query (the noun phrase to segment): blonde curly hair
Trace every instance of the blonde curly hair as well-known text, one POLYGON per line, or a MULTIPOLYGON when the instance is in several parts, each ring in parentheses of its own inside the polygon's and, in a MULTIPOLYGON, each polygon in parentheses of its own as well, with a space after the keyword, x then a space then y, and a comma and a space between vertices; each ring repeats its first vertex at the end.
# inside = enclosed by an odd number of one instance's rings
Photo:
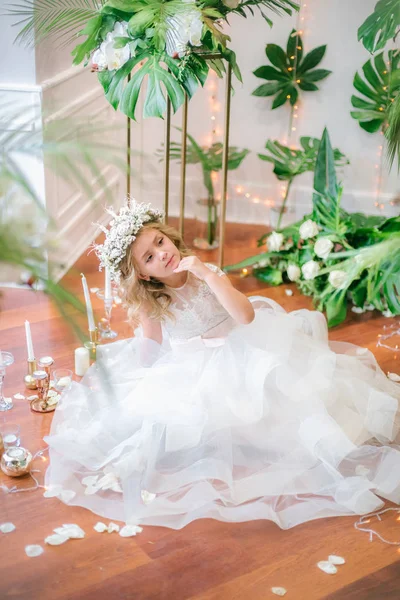
MULTIPOLYGON (((162 321, 167 317, 174 318, 174 316, 169 309, 172 299, 171 295, 164 283, 153 278, 148 281, 139 277, 140 269, 133 255, 132 249, 135 242, 134 240, 127 250, 125 257, 122 260, 119 267, 121 272, 120 291, 124 305, 127 310, 129 322, 135 327, 140 324, 139 310, 145 305, 149 317, 155 320, 162 321)), ((187 248, 179 232, 174 228, 155 220, 151 220, 144 224, 137 234, 137 239, 146 229, 153 229, 162 233, 170 239, 179 251, 181 258, 193 255, 193 252, 187 248)))

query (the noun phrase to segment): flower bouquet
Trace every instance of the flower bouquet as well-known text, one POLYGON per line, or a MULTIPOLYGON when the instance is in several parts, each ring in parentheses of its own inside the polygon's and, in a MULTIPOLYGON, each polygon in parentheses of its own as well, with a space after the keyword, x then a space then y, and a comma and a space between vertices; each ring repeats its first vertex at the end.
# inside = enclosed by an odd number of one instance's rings
POLYGON ((21 6, 13 4, 8 13, 21 18, 18 25, 25 23, 16 40, 37 43, 42 39, 53 35, 67 43, 76 42, 77 36, 86 36, 85 40, 74 47, 72 51, 74 65, 91 61, 93 71, 97 71, 107 99, 115 109, 119 109, 134 120, 139 93, 143 83, 147 79, 147 87, 143 110, 143 117, 162 117, 166 109, 166 91, 175 112, 182 104, 186 93, 191 99, 199 84, 204 85, 210 67, 221 77, 225 71, 223 58, 230 63, 237 78, 241 80, 240 71, 236 63, 235 53, 227 47, 230 37, 221 30, 231 14, 236 14, 246 18, 248 10, 253 15, 255 7, 267 21, 272 24, 264 9, 269 9, 278 14, 282 12, 290 14, 300 6, 292 0, 73 0, 54 0, 49 7, 47 0, 25 0, 21 6))
POLYGON ((336 181, 334 156, 328 133, 325 128, 317 156, 314 181, 313 211, 301 221, 281 230, 262 236, 258 242, 259 247, 266 245, 268 250, 236 264, 225 267, 226 272, 251 266, 256 277, 272 285, 278 285, 285 281, 295 281, 302 293, 312 296, 317 309, 326 311, 329 326, 339 325, 346 317, 348 306, 355 312, 377 309, 387 316, 400 315, 400 217, 387 218, 382 216, 371 216, 360 213, 346 213, 340 205, 343 188, 336 181))

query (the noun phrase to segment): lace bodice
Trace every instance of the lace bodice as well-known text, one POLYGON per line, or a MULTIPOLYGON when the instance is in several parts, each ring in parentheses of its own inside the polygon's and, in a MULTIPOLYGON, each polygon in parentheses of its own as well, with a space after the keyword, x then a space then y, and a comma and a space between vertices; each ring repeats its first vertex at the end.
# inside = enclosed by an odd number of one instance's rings
MULTIPOLYGON (((210 330, 216 327, 223 322, 231 318, 229 314, 219 301, 206 282, 199 279, 189 271, 186 283, 182 286, 178 288, 167 287, 173 298, 170 308, 176 319, 175 323, 172 319, 167 319, 163 324, 163 330, 166 331, 170 339, 186 340, 196 336, 203 336, 210 330)), ((221 276, 225 273, 216 266, 210 263, 204 263, 208 268, 221 276)))

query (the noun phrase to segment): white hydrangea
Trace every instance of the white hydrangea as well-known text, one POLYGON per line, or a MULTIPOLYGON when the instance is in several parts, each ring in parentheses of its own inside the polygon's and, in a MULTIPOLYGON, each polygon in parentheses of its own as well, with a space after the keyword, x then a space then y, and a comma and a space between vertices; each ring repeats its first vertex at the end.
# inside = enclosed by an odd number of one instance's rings
POLYGON ((269 251, 272 252, 279 251, 282 245, 284 238, 283 234, 274 231, 268 236, 267 241, 267 246, 269 251))
POLYGON ((105 233, 106 239, 102 245, 94 244, 93 248, 100 261, 99 270, 108 266, 111 278, 118 283, 120 281, 121 273, 118 267, 121 261, 125 256, 128 248, 132 242, 136 239, 136 235, 145 223, 151 221, 159 221, 163 218, 164 213, 156 209, 152 209, 150 204, 138 203, 133 199, 128 199, 129 203, 122 207, 117 215, 112 208, 105 209, 114 218, 110 223, 110 230, 99 224, 100 229, 105 233))
POLYGON ((314 237, 318 235, 319 229, 317 223, 316 223, 310 219, 302 223, 302 224, 299 229, 300 237, 305 240, 306 239, 314 237))
POLYGON ((326 259, 331 252, 331 249, 332 251, 334 245, 332 241, 325 237, 320 237, 322 238, 318 238, 314 246, 314 251, 315 253, 319 258, 326 259))
POLYGON ((318 273, 320 269, 320 267, 319 263, 313 260, 310 260, 303 265, 301 269, 304 277, 307 280, 311 280, 315 278, 318 273))

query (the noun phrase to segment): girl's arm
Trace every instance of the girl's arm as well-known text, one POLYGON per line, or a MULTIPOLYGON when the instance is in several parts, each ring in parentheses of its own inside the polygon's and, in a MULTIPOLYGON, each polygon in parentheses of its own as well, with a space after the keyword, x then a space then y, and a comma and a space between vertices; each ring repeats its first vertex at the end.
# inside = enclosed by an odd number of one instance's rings
POLYGON ((204 280, 213 292, 222 306, 224 307, 234 320, 242 324, 248 324, 253 321, 255 314, 253 306, 246 296, 234 288, 226 275, 221 276, 212 271, 195 256, 190 256, 182 259, 180 263, 174 272, 187 270, 191 272, 200 279, 204 280))
POLYGON ((147 310, 144 308, 139 311, 140 323, 142 327, 143 331, 143 337, 150 339, 156 342, 161 345, 163 340, 161 322, 153 319, 149 318, 147 310))
POLYGON ((204 280, 216 296, 219 302, 236 321, 242 324, 248 324, 253 321, 255 314, 252 304, 244 294, 235 289, 229 279, 226 275, 221 276, 205 267, 208 272, 204 275, 204 280))

